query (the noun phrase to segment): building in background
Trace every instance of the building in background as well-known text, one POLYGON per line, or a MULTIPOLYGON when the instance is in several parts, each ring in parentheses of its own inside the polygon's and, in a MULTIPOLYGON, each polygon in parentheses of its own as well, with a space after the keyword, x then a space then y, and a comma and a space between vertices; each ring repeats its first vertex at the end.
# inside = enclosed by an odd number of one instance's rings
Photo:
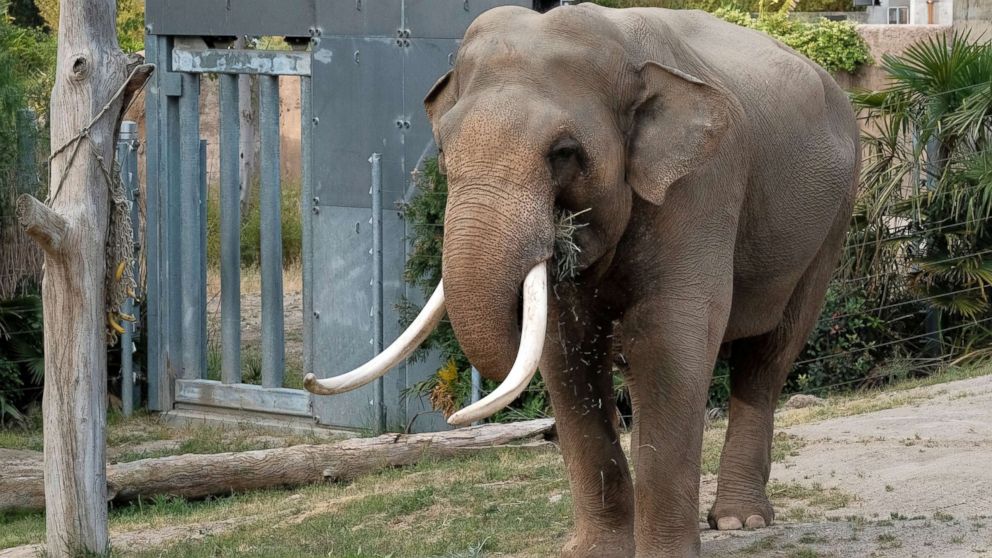
POLYGON ((955 0, 854 0, 854 6, 865 6, 867 10, 867 23, 872 24, 914 25, 952 25, 954 8, 955 0))

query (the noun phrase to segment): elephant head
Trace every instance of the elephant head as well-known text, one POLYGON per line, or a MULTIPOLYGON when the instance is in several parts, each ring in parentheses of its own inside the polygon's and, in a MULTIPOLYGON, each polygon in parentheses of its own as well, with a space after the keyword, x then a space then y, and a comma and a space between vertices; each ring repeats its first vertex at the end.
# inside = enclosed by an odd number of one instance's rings
POLYGON ((468 29, 453 69, 439 79, 426 96, 425 107, 434 131, 439 163, 449 183, 444 233, 443 282, 415 323, 384 354, 350 374, 325 380, 307 379, 307 388, 319 393, 335 393, 363 385, 412 352, 446 310, 465 354, 486 378, 504 380, 499 392, 451 417, 453 423, 471 422, 498 410, 522 391, 536 370, 545 334, 547 263, 554 258, 556 212, 581 212, 582 225, 573 237, 580 251, 576 271, 580 280, 595 280, 610 267, 617 246, 626 231, 635 204, 661 205, 670 186, 709 161, 728 125, 728 105, 725 94, 691 75, 643 57, 619 29, 588 9, 560 8, 543 15, 522 8, 504 7, 483 13, 468 29), (518 329, 521 297, 525 301, 523 327, 518 329))

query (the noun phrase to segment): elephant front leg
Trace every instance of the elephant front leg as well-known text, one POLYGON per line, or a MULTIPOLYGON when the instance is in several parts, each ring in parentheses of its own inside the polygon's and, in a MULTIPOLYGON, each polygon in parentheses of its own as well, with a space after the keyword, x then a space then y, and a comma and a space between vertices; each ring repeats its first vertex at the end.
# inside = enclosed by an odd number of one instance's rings
MULTIPOLYGON (((568 474, 573 503, 575 532, 563 549, 562 555, 569 558, 591 557, 626 558, 634 556, 633 524, 634 515, 631 478, 615 424, 617 414, 612 382, 611 321, 584 314, 577 304, 574 313, 571 307, 563 314, 555 311, 550 314, 549 331, 540 368, 551 397, 561 448, 568 474)), ((564 303, 555 299, 552 306, 564 303)))
POLYGON ((636 427, 631 443, 636 455, 635 514, 636 557, 697 557, 700 552, 699 527, 699 493, 701 450, 708 388, 719 345, 725 317, 713 316, 708 302, 686 308, 663 304, 645 305, 629 313, 623 325, 623 346, 630 365, 629 379, 636 427))

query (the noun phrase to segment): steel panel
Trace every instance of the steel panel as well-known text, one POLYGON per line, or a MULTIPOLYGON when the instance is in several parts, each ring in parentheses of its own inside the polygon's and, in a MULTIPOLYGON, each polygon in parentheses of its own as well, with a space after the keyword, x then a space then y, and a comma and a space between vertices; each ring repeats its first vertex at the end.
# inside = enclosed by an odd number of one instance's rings
POLYGON ((315 15, 316 25, 322 37, 342 36, 385 37, 396 38, 402 22, 403 0, 322 0, 317 3, 315 15))
POLYGON ((376 38, 338 38, 321 39, 313 56, 313 79, 314 113, 319 123, 313 134, 314 145, 319 146, 314 159, 315 194, 321 206, 358 207, 367 208, 371 207, 368 158, 372 152, 382 153, 383 205, 389 207, 402 196, 403 172, 403 156, 402 135, 397 124, 403 120, 403 56, 392 39, 376 38))
MULTIPOLYGON (((291 36, 308 37, 315 20, 315 0, 281 0, 277 2, 261 0, 148 0, 146 4, 146 25, 150 27, 150 33, 159 35, 226 36, 291 36)), ((333 3, 354 4, 347 0, 321 0, 321 4, 333 3)))
MULTIPOLYGON (((372 260, 370 254, 372 243, 371 210, 367 208, 322 207, 313 217, 313 275, 323 279, 312 288, 315 317, 313 324, 314 373, 321 378, 344 373, 374 357, 373 335, 372 260)), ((385 343, 390 343, 400 334, 399 317, 395 306, 406 288, 401 278, 406 247, 404 223, 398 212, 387 208, 383 213, 383 335, 385 343)), ((313 396, 314 414, 323 425, 372 430, 376 423, 374 408, 374 382, 357 390, 335 396, 313 396)), ((408 386, 404 365, 387 373, 383 380, 387 427, 405 426, 406 414, 400 404, 400 390, 408 386)), ((361 161, 368 177, 368 153, 361 161)))
POLYGON ((269 388, 277 388, 283 385, 285 362, 285 345, 282 235, 281 230, 280 123, 279 78, 275 76, 261 76, 260 81, 259 121, 260 143, 259 153, 260 165, 259 202, 260 206, 260 254, 261 296, 262 386, 269 388))
POLYGON ((423 99, 434 83, 450 69, 458 48, 460 41, 455 39, 417 39, 412 41, 410 47, 402 49, 404 53, 404 119, 410 123, 410 127, 403 130, 404 140, 404 173, 405 185, 409 184, 411 174, 425 157, 433 156, 436 150, 432 130, 423 105, 423 99))
POLYGON ((471 22, 482 13, 498 6, 512 5, 531 8, 533 4, 532 0, 405 0, 405 15, 404 28, 409 30, 411 38, 438 38, 461 39, 471 22))
POLYGON ((174 49, 172 53, 172 71, 177 72, 235 74, 291 75, 309 76, 311 71, 311 61, 309 52, 285 51, 211 49, 194 50, 174 49))

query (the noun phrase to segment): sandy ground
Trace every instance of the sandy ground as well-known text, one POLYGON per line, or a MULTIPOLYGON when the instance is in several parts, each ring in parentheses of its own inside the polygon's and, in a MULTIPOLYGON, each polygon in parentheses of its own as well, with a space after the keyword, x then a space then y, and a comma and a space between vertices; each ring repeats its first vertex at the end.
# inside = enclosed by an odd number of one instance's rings
MULTIPOLYGON (((753 532, 703 532, 704 555, 710 557, 741 555, 796 557, 804 556, 939 557, 992 556, 992 375, 978 378, 885 395, 908 403, 885 410, 786 428, 788 434, 799 437, 805 444, 792 456, 773 466, 772 482, 831 488, 850 496, 848 505, 820 512, 810 504, 815 520, 803 523, 782 523, 753 532)), ((703 500, 707 507, 715 494, 715 478, 703 478, 703 500)))

